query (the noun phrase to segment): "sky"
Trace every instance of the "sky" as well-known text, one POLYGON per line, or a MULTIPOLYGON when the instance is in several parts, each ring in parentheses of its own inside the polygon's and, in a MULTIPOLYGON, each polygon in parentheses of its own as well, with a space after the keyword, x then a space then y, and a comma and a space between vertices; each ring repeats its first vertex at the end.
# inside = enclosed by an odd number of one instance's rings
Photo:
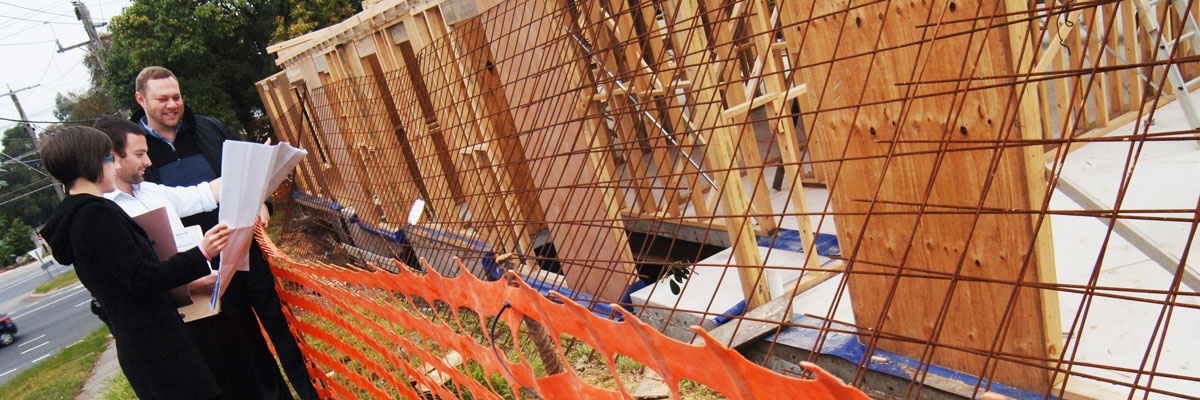
MULTIPOLYGON (((82 22, 76 20, 72 0, 0 0, 0 94, 6 94, 11 90, 15 91, 25 113, 36 129, 40 130, 56 121, 53 115, 55 97, 57 93, 84 92, 90 85, 89 74, 82 60, 87 49, 82 47, 59 53, 56 41, 66 48, 88 40, 82 22)), ((94 24, 103 24, 131 4, 132 0, 81 0, 89 9, 94 24)), ((5 95, 0 98, 0 132, 16 125, 20 117, 11 97, 5 95)), ((102 36, 108 29, 100 26, 97 30, 102 36)))

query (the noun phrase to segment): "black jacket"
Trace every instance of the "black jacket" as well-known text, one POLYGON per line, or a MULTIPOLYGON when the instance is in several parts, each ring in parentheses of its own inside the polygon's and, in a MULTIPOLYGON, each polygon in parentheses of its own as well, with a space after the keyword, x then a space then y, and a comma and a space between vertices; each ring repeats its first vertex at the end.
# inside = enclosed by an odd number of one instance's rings
MULTIPOLYGON (((221 171, 222 145, 225 140, 243 141, 242 137, 228 129, 224 124, 217 120, 207 116, 194 114, 191 109, 185 106, 183 116, 180 121, 180 128, 175 137, 175 143, 190 143, 186 146, 179 146, 173 151, 151 151, 151 160, 153 165, 146 170, 145 175, 146 181, 161 183, 157 169, 168 164, 176 159, 188 156, 197 151, 202 154, 218 177, 221 171)), ((129 118, 137 124, 145 117, 145 112, 139 109, 129 118)), ((148 142, 157 140, 147 135, 148 142)), ((193 182, 189 184, 196 184, 200 182, 193 182)))
MULTIPOLYGON (((225 140, 243 140, 239 135, 231 131, 219 121, 210 117, 195 114, 185 106, 183 116, 180 121, 173 145, 168 145, 165 141, 153 137, 147 132, 148 155, 153 164, 145 170, 145 181, 174 186, 188 186, 200 183, 200 181, 165 181, 160 170, 175 162, 200 154, 211 168, 214 175, 206 180, 221 176, 221 167, 223 144, 225 140)), ((198 225, 205 230, 210 229, 218 223, 218 212, 214 210, 182 218, 185 226, 198 225)), ((138 110, 131 116, 131 120, 138 123, 146 116, 143 110, 138 110)))
POLYGON ((63 200, 41 232, 52 248, 57 262, 64 264, 73 264, 80 280, 102 305, 112 325, 120 366, 140 399, 210 399, 220 394, 220 390, 166 291, 207 275, 210 269, 198 248, 178 254, 160 263, 144 231, 118 206, 110 200, 86 194, 74 194, 63 200))

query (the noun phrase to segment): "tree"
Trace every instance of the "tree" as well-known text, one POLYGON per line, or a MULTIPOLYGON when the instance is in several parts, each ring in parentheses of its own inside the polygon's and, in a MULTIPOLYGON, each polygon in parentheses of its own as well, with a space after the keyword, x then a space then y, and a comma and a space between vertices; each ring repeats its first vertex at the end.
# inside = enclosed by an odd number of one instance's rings
POLYGON ((54 190, 51 184, 55 181, 43 171, 35 145, 21 126, 16 126, 5 131, 3 135, 4 147, 0 156, 0 182, 4 182, 4 189, 0 194, 0 215, 9 219, 16 219, 28 226, 39 226, 48 219, 58 201, 54 190))
POLYGON ((112 18, 109 25, 110 47, 101 54, 104 80, 99 83, 120 108, 134 110, 139 108, 133 97, 136 74, 145 66, 158 65, 171 69, 179 78, 186 105, 195 111, 219 119, 236 131, 264 125, 255 121, 266 115, 254 83, 279 71, 266 47, 274 40, 280 40, 340 21, 357 11, 358 2, 350 0, 236 0, 214 1, 190 0, 164 0, 148 2, 135 2, 121 14, 112 18))
POLYGON ((0 216, 0 233, 4 233, 0 237, 0 266, 7 266, 13 264, 18 257, 35 248, 35 245, 30 236, 32 229, 20 220, 8 220, 7 218, 0 216))
POLYGON ((114 115, 118 113, 115 102, 105 93, 95 88, 90 88, 82 93, 56 94, 54 115, 60 121, 66 124, 82 124, 89 125, 96 119, 105 115, 114 115))

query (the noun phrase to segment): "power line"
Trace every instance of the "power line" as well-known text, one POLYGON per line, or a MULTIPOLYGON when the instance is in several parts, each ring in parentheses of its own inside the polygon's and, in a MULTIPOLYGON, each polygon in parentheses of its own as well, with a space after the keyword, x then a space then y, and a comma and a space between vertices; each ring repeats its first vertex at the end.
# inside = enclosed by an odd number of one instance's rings
POLYGON ((74 25, 77 23, 71 22, 62 22, 41 20, 37 20, 10 16, 0 15, 0 17, 5 18, 22 21, 39 23, 50 24, 70 25, 74 25))
POLYGON ((35 124, 70 124, 91 123, 99 120, 96 118, 80 120, 56 121, 46 121, 28 120, 0 117, 0 120, 19 123, 35 124))
POLYGON ((30 195, 37 192, 51 187, 55 187, 57 185, 53 182, 36 189, 32 190, 17 197, 12 198, 3 202, 0 202, 0 206, 7 204, 11 202, 30 195))
POLYGON ((0 4, 40 13, 70 18, 75 17, 72 15, 68 15, 55 13, 47 11, 30 8, 19 5, 1 1, 0 0, 0 4))
POLYGON ((31 25, 27 27, 11 34, 7 36, 1 37, 0 36, 0 40, 7 39, 21 34, 29 30, 34 29, 40 26, 41 25, 31 25))
POLYGON ((39 41, 35 42, 17 43, 0 43, 0 46, 12 47, 19 46, 33 45, 50 43, 54 43, 54 41, 50 40, 52 41, 39 41))

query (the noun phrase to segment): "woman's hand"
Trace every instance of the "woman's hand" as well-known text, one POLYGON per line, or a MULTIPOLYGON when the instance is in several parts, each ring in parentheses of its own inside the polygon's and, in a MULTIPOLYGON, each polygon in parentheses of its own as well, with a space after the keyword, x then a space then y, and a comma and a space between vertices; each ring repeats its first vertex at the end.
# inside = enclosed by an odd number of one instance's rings
POLYGON ((224 224, 219 224, 206 232, 200 244, 201 248, 210 258, 220 253, 226 245, 229 237, 232 231, 224 224))

